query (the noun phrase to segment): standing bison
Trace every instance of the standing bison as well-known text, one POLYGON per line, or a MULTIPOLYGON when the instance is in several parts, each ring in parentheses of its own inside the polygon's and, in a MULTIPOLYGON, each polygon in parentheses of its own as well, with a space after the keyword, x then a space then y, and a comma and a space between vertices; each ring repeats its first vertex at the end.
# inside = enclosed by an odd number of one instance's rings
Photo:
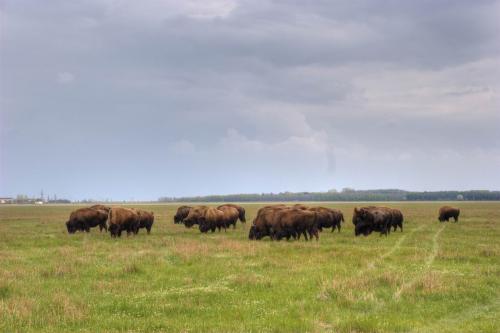
POLYGON ((438 219, 440 222, 449 221, 450 218, 453 218, 455 222, 458 222, 459 215, 460 213, 460 209, 451 207, 449 206, 442 206, 439 211, 439 215, 438 219))
POLYGON ((199 228, 200 232, 205 233, 209 231, 215 232, 216 228, 220 232, 222 228, 226 231, 227 225, 227 220, 225 212, 214 207, 209 207, 204 211, 204 215, 199 218, 199 228))
POLYGON ((205 213, 208 208, 208 206, 195 206, 188 210, 189 211, 187 215, 182 221, 183 222, 186 228, 190 228, 195 224, 199 225, 201 220, 204 219, 205 213))
POLYGON ((399 226, 401 233, 403 230, 403 223, 404 219, 403 215, 401 211, 397 209, 391 209, 392 215, 391 225, 394 229, 395 232, 399 226))
POLYGON ((393 214, 392 209, 385 207, 380 207, 370 206, 368 207, 354 208, 353 219, 353 223, 355 227, 355 235, 358 236, 362 234, 366 236, 372 233, 373 231, 380 232, 381 235, 390 233, 390 229, 392 225, 393 214))
POLYGON ((188 206, 179 206, 176 213, 174 216, 174 223, 177 224, 183 223, 183 221, 188 215, 192 207, 188 206))
POLYGON ((254 240, 259 240, 264 237, 268 236, 272 238, 273 227, 276 223, 278 217, 278 213, 282 210, 289 209, 287 206, 279 204, 280 205, 275 205, 267 206, 260 208, 250 228, 249 233, 249 239, 254 240))
POLYGON ((249 239, 254 240, 259 240, 268 235, 273 240, 280 240, 283 238, 291 239, 289 238, 299 239, 302 234, 307 242, 308 236, 312 239, 313 235, 318 241, 318 213, 302 207, 288 207, 284 205, 273 205, 263 207, 259 210, 256 217, 253 222, 249 232, 249 239))
POLYGON ((238 212, 238 216, 239 220, 243 223, 246 223, 245 210, 244 208, 238 205, 232 204, 224 204, 217 207, 219 209, 225 209, 225 207, 230 207, 235 208, 238 212))
POLYGON ((239 212, 234 206, 230 205, 225 205, 215 208, 223 212, 224 215, 223 220, 224 218, 224 223, 226 228, 230 227, 232 225, 234 230, 235 226, 236 228, 236 223, 239 218, 240 214, 239 212))
POLYGON ((132 233, 136 235, 140 226, 140 214, 136 210, 128 208, 116 207, 111 207, 109 215, 109 230, 112 237, 121 237, 122 231, 126 231, 128 235, 132 233))
POLYGON ((344 222, 344 218, 343 214, 340 210, 327 208, 323 207, 313 207, 308 209, 317 213, 318 223, 318 228, 320 232, 324 228, 332 228, 332 233, 336 228, 340 233, 341 227, 341 223, 344 222))
POLYGON ((108 213, 102 210, 89 208, 81 208, 76 210, 71 213, 69 219, 66 223, 67 232, 71 234, 80 231, 90 232, 90 228, 94 227, 99 226, 100 231, 107 230, 106 222, 108 218, 108 213))
POLYGON ((147 230, 147 234, 150 234, 152 226, 154 222, 154 213, 138 209, 136 209, 137 214, 138 212, 139 218, 139 226, 136 233, 140 230, 138 229, 144 228, 147 230))

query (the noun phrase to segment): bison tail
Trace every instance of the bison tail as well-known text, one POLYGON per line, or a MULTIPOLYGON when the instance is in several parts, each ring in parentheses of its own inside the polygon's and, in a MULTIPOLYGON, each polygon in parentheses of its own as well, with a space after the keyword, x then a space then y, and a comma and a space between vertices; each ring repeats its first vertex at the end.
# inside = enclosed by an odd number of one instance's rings
POLYGON ((344 220, 345 222, 344 217, 342 213, 340 214, 341 220, 341 222, 344 222, 344 220))

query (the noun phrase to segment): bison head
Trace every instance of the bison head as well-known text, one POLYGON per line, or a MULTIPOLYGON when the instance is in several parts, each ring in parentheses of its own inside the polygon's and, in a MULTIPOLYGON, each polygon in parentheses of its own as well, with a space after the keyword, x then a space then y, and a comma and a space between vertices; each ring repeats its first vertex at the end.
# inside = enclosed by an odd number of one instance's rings
POLYGON ((76 232, 77 230, 76 226, 72 223, 69 221, 68 221, 64 224, 66 224, 66 227, 69 234, 72 234, 76 232))
POLYGON ((255 226, 251 226, 250 228, 249 235, 249 239, 252 240, 256 240, 256 228, 255 226))

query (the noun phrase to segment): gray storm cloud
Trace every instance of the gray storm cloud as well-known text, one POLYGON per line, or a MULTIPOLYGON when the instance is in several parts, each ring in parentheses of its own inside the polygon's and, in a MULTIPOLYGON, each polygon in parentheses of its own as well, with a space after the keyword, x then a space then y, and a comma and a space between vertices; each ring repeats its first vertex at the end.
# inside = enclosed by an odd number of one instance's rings
POLYGON ((331 188, 398 188, 424 190, 484 188, 500 189, 500 78, 500 1, 355 1, 240 1, 232 0, 192 1, 45 1, 6 1, 0 6, 0 195, 35 194, 41 189, 71 198, 155 199, 161 196, 172 196, 225 193, 327 190, 331 188))

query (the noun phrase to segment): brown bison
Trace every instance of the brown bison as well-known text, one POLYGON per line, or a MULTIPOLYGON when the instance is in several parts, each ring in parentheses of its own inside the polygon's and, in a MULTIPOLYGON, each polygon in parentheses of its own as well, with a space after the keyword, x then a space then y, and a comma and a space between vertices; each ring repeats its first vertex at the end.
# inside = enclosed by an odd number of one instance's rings
POLYGON ((460 209, 451 207, 449 206, 444 206, 439 209, 439 215, 438 219, 440 222, 449 221, 450 218, 453 218, 455 222, 458 222, 459 215, 460 213, 460 209))
POLYGON ((308 238, 307 235, 318 238, 317 212, 281 205, 264 206, 259 210, 256 217, 253 222, 249 232, 249 239, 254 240, 259 240, 268 235, 273 240, 279 240, 285 237, 288 241, 292 237, 297 240, 302 234, 307 242, 308 238))
POLYGON ((354 208, 353 219, 353 223, 355 226, 355 235, 358 236, 362 234, 366 236, 370 234, 374 231, 380 232, 381 235, 390 233, 390 228, 392 225, 392 220, 393 216, 391 208, 370 206, 368 207, 354 208))
POLYGON ((112 207, 109 214, 109 230, 112 237, 121 237, 122 231, 126 231, 128 236, 130 233, 137 234, 140 224, 140 216, 138 212, 134 209, 118 207, 112 207))
POLYGON ((394 229, 395 232, 397 229, 397 227, 399 227, 401 232, 403 231, 403 223, 404 219, 403 215, 401 211, 397 209, 391 209, 392 213, 392 218, 391 225, 394 229))
POLYGON ((69 219, 66 223, 68 233, 74 233, 79 230, 81 231, 90 232, 90 228, 94 227, 99 226, 100 231, 107 230, 106 222, 108 218, 108 214, 104 211, 96 209, 88 208, 81 208, 76 210, 71 213, 69 219))
POLYGON ((260 208, 255 218, 249 231, 249 239, 254 240, 259 240, 267 236, 272 237, 273 226, 275 225, 277 217, 277 213, 282 210, 290 209, 289 207, 279 204, 281 205, 275 205, 267 206, 260 208))
POLYGON ((136 209, 137 214, 138 212, 139 218, 139 226, 136 233, 140 230, 138 229, 144 228, 147 230, 147 234, 150 234, 152 226, 154 222, 154 213, 138 209, 136 209))
POLYGON ((282 209, 277 211, 275 222, 272 228, 272 239, 280 240, 285 236, 288 240, 291 237, 300 239, 300 236, 303 234, 306 241, 308 240, 307 233, 312 240, 313 235, 318 241, 319 237, 317 219, 317 213, 308 209, 294 208, 289 209, 282 209))
POLYGON ((227 216, 225 212, 214 207, 208 207, 205 211, 203 216, 199 219, 199 228, 200 232, 205 233, 209 231, 215 232, 216 228, 220 232, 222 227, 226 232, 227 224, 227 216))
POLYGON ((174 223, 177 224, 183 223, 183 220, 188 216, 189 212, 192 208, 193 207, 187 206, 179 206, 176 213, 174 216, 174 223))
POLYGON ((229 226, 233 225, 233 230, 236 226, 236 223, 240 216, 240 212, 233 206, 227 205, 223 205, 216 208, 224 213, 224 222, 226 227, 231 227, 229 226))
POLYGON ((193 225, 198 224, 199 226, 200 220, 204 219, 205 213, 208 208, 207 206, 194 206, 189 210, 188 215, 184 218, 182 222, 183 222, 186 228, 191 228, 193 225))
POLYGON ((344 222, 344 218, 343 214, 340 210, 327 208, 323 207, 313 207, 308 209, 317 213, 318 223, 318 228, 320 232, 324 228, 332 228, 332 233, 336 228, 340 233, 341 227, 341 223, 344 222))
POLYGON ((223 207, 232 207, 238 210, 238 216, 239 220, 243 223, 246 223, 245 210, 244 208, 238 205, 232 204, 224 204, 219 206, 216 208, 220 209, 223 207))

